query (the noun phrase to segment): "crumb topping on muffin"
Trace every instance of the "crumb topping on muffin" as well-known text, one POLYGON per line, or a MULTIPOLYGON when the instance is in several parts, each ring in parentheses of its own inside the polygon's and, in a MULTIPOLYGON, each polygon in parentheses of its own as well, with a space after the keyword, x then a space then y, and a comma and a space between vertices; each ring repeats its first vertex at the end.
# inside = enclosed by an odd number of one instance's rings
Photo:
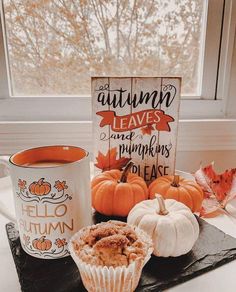
POLYGON ((124 265, 127 266, 138 258, 144 259, 150 246, 135 230, 135 227, 119 221, 108 221, 82 229, 80 238, 73 241, 73 246, 76 253, 82 261, 94 265, 111 266, 115 267, 124 265))

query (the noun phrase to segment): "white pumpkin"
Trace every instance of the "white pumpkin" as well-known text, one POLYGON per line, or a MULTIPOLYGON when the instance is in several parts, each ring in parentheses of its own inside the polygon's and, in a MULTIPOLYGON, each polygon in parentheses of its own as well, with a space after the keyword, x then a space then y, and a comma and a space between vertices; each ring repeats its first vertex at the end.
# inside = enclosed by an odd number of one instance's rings
POLYGON ((199 235, 199 225, 196 218, 192 213, 190 209, 183 204, 172 199, 168 199, 164 200, 161 195, 156 195, 156 199, 143 201, 135 205, 128 215, 127 222, 140 228, 150 235, 153 240, 154 250, 154 255, 164 257, 176 257, 187 253, 191 250, 199 235))

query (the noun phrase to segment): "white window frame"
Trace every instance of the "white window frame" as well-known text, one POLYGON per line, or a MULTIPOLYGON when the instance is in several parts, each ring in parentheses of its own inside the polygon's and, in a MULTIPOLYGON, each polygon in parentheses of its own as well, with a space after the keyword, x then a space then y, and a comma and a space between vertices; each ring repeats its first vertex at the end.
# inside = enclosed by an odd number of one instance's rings
MULTIPOLYGON (((69 141, 74 144, 83 143, 91 143, 91 97, 10 97, 7 68, 6 64, 7 60, 2 42, 0 40, 0 72, 1 76, 0 83, 0 136, 0 154, 7 154, 23 148, 29 147, 41 144, 53 144, 69 141), (46 135, 44 141, 39 139, 40 134, 46 135), (58 135, 53 135, 54 139, 51 138, 52 132, 58 135), (59 131, 62 127, 63 131, 59 131)), ((223 119, 227 117, 228 113, 228 104, 232 105, 232 99, 229 103, 228 91, 229 93, 230 76, 234 42, 236 10, 236 1, 232 0, 208 0, 208 8, 206 12, 207 18, 206 38, 203 62, 203 67, 202 90, 200 96, 184 96, 181 101, 180 114, 181 121, 186 127, 186 123, 193 125, 193 119, 199 124, 200 119, 223 119), (223 20, 223 30, 219 29, 223 20), (215 95, 216 84, 218 84, 217 89, 217 94, 215 95), (222 12, 224 12, 224 19, 222 19, 222 12), (220 43, 221 52, 218 48, 220 43), (221 56, 219 64, 219 53, 221 56), (212 73, 218 72, 216 75, 212 73)), ((236 104, 235 111, 230 111, 233 118, 236 113, 236 104)), ((5 36, 2 32, 0 27, 0 38, 5 36)), ((6 49, 6 39, 4 39, 4 45, 6 49)))

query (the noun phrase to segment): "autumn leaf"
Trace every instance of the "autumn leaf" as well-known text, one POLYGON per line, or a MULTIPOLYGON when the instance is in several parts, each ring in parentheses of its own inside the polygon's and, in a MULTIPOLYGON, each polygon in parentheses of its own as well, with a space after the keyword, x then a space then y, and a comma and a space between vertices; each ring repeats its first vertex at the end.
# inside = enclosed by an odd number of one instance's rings
POLYGON ((59 248, 64 246, 67 245, 67 242, 65 238, 62 239, 58 238, 57 238, 55 242, 55 243, 57 246, 59 248))
POLYGON ((215 196, 210 196, 212 197, 205 198, 203 201, 200 211, 200 217, 211 218, 215 217, 221 214, 225 213, 225 211, 222 207, 220 203, 221 202, 218 202, 215 196))
POLYGON ((122 157, 118 159, 116 158, 117 156, 117 151, 116 147, 115 147, 111 149, 107 151, 107 152, 105 155, 100 152, 99 150, 98 155, 96 158, 97 162, 95 165, 95 166, 103 171, 104 171, 112 169, 117 169, 121 170, 131 159, 131 158, 122 157))
POLYGON ((195 174, 195 178, 197 182, 201 187, 204 193, 204 198, 200 212, 200 216, 209 218, 217 216, 223 213, 227 213, 225 207, 230 201, 236 197, 236 169, 227 170, 221 174, 217 174, 214 169, 213 163, 205 167, 201 167, 195 174))
POLYGON ((27 184, 25 180, 18 179, 18 186, 20 189, 20 190, 24 192, 24 191, 26 188, 26 184, 27 184))
POLYGON ((153 129, 154 130, 155 130, 153 126, 154 125, 149 124, 146 126, 141 128, 141 131, 143 135, 147 134, 145 135, 151 135, 153 129))
POLYGON ((55 182, 55 183, 54 187, 56 188, 58 192, 62 191, 68 188, 67 184, 66 186, 66 181, 62 181, 62 182, 58 180, 56 181, 55 182))

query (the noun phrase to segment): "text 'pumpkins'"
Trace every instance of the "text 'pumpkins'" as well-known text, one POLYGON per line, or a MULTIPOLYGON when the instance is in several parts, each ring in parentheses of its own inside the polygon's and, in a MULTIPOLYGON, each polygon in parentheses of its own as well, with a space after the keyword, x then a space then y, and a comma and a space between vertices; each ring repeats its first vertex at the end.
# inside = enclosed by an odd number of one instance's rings
POLYGON ((155 198, 155 194, 157 193, 163 196, 164 199, 174 199, 184 204, 191 209, 192 212, 197 212, 200 210, 204 196, 203 197, 203 192, 200 186, 196 182, 182 178, 177 175, 173 176, 163 176, 158 178, 152 182, 149 186, 149 195, 151 199, 155 198))
POLYGON ((191 250, 199 235, 199 226, 197 220, 188 207, 181 203, 171 199, 164 200, 161 195, 156 195, 156 199, 152 200, 146 200, 136 205, 130 212, 127 220, 128 224, 134 225, 145 231, 145 232, 152 237, 154 250, 154 255, 164 257, 176 257, 187 253, 191 250))
POLYGON ((119 170, 114 170, 106 171, 94 177, 91 183, 92 193, 92 204, 93 208, 102 214, 110 216, 127 216, 130 211, 134 206, 136 204, 148 198, 148 189, 145 182, 141 177, 136 174, 130 173, 130 170, 133 164, 131 161, 126 166, 123 172, 119 170))

